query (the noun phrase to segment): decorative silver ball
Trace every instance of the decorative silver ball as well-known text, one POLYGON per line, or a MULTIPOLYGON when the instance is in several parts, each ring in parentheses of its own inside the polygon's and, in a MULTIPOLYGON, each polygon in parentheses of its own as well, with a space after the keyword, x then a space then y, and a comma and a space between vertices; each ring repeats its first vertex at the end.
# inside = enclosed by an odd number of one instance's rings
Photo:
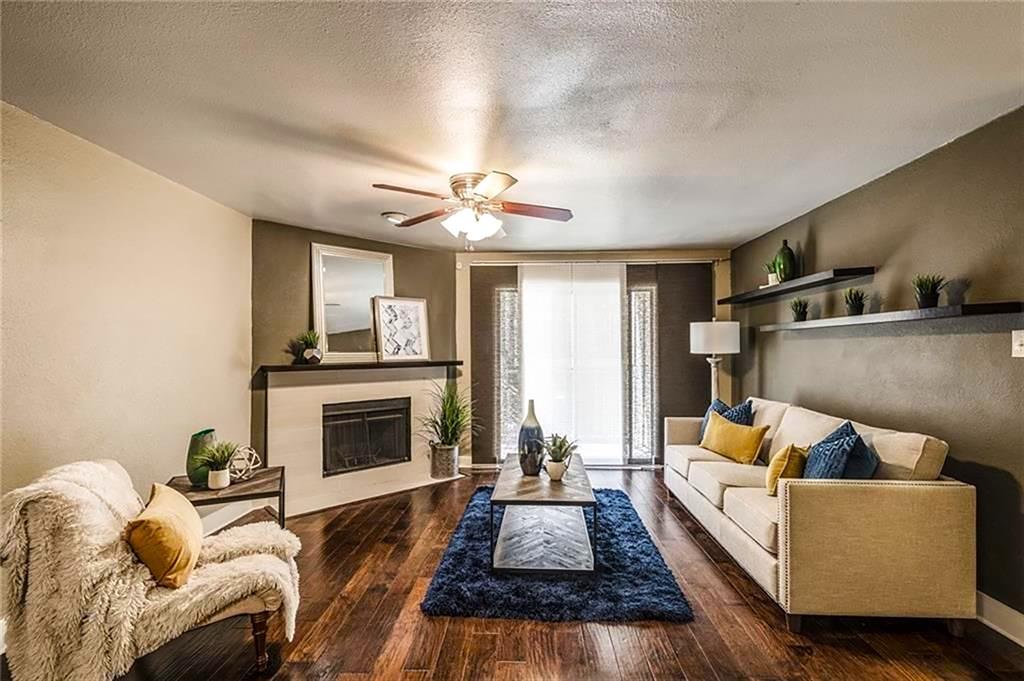
POLYGON ((249 479, 262 464, 262 460, 258 453, 251 447, 247 446, 240 446, 235 452, 228 466, 229 474, 232 481, 241 481, 249 479))

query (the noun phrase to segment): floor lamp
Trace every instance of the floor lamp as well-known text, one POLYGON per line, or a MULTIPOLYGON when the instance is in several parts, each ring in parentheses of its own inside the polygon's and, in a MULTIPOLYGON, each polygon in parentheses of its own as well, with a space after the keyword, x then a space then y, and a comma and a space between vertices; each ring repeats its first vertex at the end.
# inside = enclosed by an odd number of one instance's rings
POLYGON ((710 322, 694 322, 690 324, 690 353, 695 354, 711 355, 706 359, 711 366, 711 400, 719 399, 719 364, 723 359, 717 355, 728 354, 736 354, 740 352, 740 327, 739 322, 731 321, 718 321, 714 319, 710 322))

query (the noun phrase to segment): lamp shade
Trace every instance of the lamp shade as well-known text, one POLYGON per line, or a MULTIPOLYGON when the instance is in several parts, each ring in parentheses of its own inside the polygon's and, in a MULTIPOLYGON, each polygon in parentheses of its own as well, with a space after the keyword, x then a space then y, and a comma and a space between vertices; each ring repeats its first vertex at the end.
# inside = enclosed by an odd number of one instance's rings
POLYGON ((735 321, 712 321, 710 322, 694 322, 690 324, 690 353, 695 354, 736 354, 740 352, 740 323, 735 321))

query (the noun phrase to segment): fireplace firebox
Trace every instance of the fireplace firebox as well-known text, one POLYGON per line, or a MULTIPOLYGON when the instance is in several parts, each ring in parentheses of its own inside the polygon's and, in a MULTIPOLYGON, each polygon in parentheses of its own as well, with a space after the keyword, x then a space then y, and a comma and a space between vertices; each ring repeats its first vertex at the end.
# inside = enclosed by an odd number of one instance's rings
POLYGON ((328 404, 323 405, 322 425, 323 477, 411 461, 411 398, 399 398, 328 404))

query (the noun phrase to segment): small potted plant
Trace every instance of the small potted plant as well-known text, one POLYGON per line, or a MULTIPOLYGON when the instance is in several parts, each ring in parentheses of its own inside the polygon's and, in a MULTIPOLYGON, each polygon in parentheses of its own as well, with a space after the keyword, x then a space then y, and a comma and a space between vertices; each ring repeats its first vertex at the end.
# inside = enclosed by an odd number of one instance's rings
POLYGON ((209 471, 207 482, 207 487, 214 490, 226 488, 230 483, 230 476, 229 465, 239 447, 237 443, 226 441, 219 441, 203 448, 197 457, 197 462, 207 467, 209 471))
POLYGON ((917 303, 919 309, 933 308, 938 306, 940 290, 945 287, 947 283, 944 277, 938 274, 917 274, 912 278, 912 283, 917 303))
POLYGON ((314 330, 308 330, 288 342, 287 350, 293 357, 293 364, 309 364, 313 365, 321 363, 322 358, 322 352, 319 348, 319 334, 314 330))
POLYGON ((780 284, 780 278, 777 269, 777 264, 774 260, 764 264, 763 267, 768 275, 768 285, 772 286, 780 284))
POLYGON ((462 441, 476 430, 475 420, 472 414, 472 404, 468 397, 460 392, 454 382, 448 382, 442 387, 435 384, 432 389, 433 405, 427 415, 421 419, 422 432, 431 447, 431 477, 437 479, 451 478, 457 475, 458 470, 459 448, 462 441))
POLYGON ((567 436, 556 434, 552 434, 546 442, 544 446, 547 457, 544 467, 552 481, 560 481, 568 467, 577 448, 576 442, 569 440, 567 436))
POLYGON ((796 298, 791 301, 790 306, 793 317, 793 321, 798 322, 806 321, 808 313, 808 300, 804 298, 796 298))
POLYGON ((857 288, 848 288, 844 294, 844 299, 848 315, 852 316, 861 315, 864 311, 866 296, 865 292, 861 289, 857 288))

